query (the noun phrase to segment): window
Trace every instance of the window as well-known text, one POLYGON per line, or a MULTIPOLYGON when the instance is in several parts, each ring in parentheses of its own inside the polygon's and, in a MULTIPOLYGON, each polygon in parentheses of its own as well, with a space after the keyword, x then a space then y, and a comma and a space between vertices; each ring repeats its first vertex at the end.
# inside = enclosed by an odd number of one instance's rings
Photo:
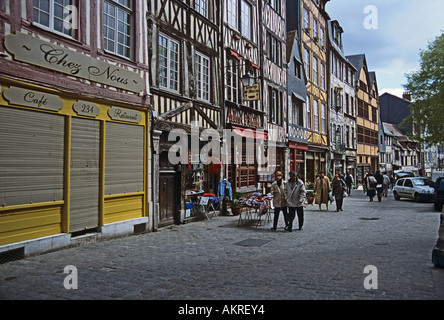
POLYGON ((319 115, 318 102, 317 100, 313 100, 313 109, 314 127, 314 131, 320 132, 319 131, 319 115))
POLYGON ((316 57, 313 57, 313 83, 317 86, 319 85, 318 74, 318 61, 316 57))
MULTIPOLYGON (((33 0, 33 21, 36 23, 66 35, 73 37, 74 35, 75 28, 72 28, 70 24, 65 22, 65 19, 68 18, 69 13, 64 12, 65 8, 71 5, 76 6, 76 0, 33 0)), ((72 21, 72 23, 77 23, 77 21, 72 21)))
POLYGON ((195 10, 202 15, 207 18, 208 18, 208 0, 195 0, 195 10))
POLYGON ((269 32, 267 32, 266 37, 267 55, 269 59, 270 60, 279 66, 281 66, 282 60, 282 44, 279 40, 279 39, 275 37, 269 32))
POLYGON ((196 81, 197 89, 196 96, 197 98, 209 101, 210 97, 209 95, 210 81, 210 61, 208 57, 203 55, 199 53, 196 53, 195 56, 196 81))
POLYGON ((321 89, 325 90, 325 65, 321 63, 321 72, 320 76, 321 80, 320 85, 321 89))
POLYGON ((307 80, 308 81, 310 81, 310 54, 307 48, 304 48, 304 63, 305 69, 307 80))
POLYGON ((237 60, 233 58, 227 60, 227 84, 226 88, 227 92, 226 96, 228 101, 230 101, 234 103, 238 103, 238 99, 239 99, 238 95, 239 89, 238 87, 239 83, 238 79, 237 60))
POLYGON ((269 112, 270 122, 275 124, 282 125, 283 121, 282 113, 283 105, 283 97, 282 92, 278 91, 278 90, 271 87, 269 87, 269 112))
POLYGON ((179 43, 175 41, 164 35, 159 35, 159 48, 158 52, 159 56, 159 86, 162 87, 177 91, 179 90, 179 43))
POLYGON ((131 58, 132 52, 131 48, 132 44, 132 33, 133 15, 131 1, 129 0, 108 0, 104 2, 104 48, 108 51, 124 57, 131 58))
POLYGON ((303 21, 304 19, 303 23, 304 29, 306 29, 310 27, 309 13, 308 9, 304 8, 303 15, 303 21))
POLYGON ((318 24, 317 20, 313 18, 313 36, 314 38, 318 38, 318 24))
POLYGON ((310 97, 307 97, 307 123, 306 127, 309 129, 313 128, 311 126, 311 106, 310 99, 311 101, 310 97))
POLYGON ((292 111, 291 124, 302 126, 303 126, 303 103, 300 101, 296 99, 292 98, 292 111))
POLYGON ((280 14, 281 3, 279 2, 282 0, 268 0, 265 2, 269 3, 270 6, 276 11, 277 11, 278 14, 280 14))
POLYGON ((322 127, 322 133, 327 134, 326 119, 326 106, 323 104, 321 104, 321 111, 322 127))
POLYGON ((227 14, 228 24, 229 24, 236 29, 238 29, 238 0, 228 0, 227 3, 227 14))
POLYGON ((322 46, 324 50, 325 48, 325 32, 323 28, 321 26, 320 31, 320 42, 321 48, 322 46))
POLYGON ((246 37, 251 40, 251 7, 246 1, 242 1, 241 6, 241 33, 246 37))
POLYGON ((294 68, 295 76, 299 79, 303 78, 302 77, 301 70, 301 65, 295 58, 294 61, 294 68))

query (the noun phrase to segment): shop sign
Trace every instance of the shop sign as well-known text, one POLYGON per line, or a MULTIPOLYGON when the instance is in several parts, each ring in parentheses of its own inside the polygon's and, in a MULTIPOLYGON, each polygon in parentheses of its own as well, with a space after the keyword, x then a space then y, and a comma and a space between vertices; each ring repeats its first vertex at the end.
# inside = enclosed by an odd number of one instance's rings
POLYGON ((6 90, 5 90, 3 94, 6 100, 8 100, 11 104, 29 107, 54 111, 58 112, 63 106, 63 102, 58 96, 41 92, 14 87, 12 87, 6 90))
POLYGON ((256 114, 246 112, 242 110, 229 107, 227 111, 227 121, 228 123, 237 124, 248 127, 260 128, 261 126, 261 116, 256 114))
POLYGON ((74 104, 73 107, 74 111, 79 115, 83 116, 92 117, 94 118, 98 116, 100 112, 100 108, 94 103, 89 102, 85 101, 80 101, 80 100, 74 104))
POLYGON ((255 101, 260 99, 260 87, 258 83, 255 83, 253 86, 244 88, 244 101, 255 101))
POLYGON ((56 45, 19 32, 16 34, 10 34, 6 36, 5 41, 6 49, 13 54, 15 59, 21 61, 77 77, 138 93, 145 89, 145 82, 139 74, 88 56, 56 45))
POLYGON ((112 118, 110 119, 116 120, 134 123, 138 123, 142 120, 142 116, 140 112, 128 109, 121 108, 119 107, 111 107, 108 111, 108 115, 112 118))

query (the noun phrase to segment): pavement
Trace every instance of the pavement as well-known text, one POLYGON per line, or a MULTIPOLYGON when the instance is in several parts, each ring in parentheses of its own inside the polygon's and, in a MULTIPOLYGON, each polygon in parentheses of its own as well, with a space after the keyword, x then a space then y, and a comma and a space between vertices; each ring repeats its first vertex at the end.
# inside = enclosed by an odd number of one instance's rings
POLYGON ((248 222, 238 226, 239 216, 221 216, 206 220, 162 228, 158 231, 88 244, 7 263, 0 265, 0 298, 10 300, 171 300, 189 301, 208 300, 214 301, 225 300, 399 300, 444 300, 444 269, 435 268, 431 261, 431 254, 438 237, 439 213, 433 210, 433 203, 416 203, 410 200, 395 201, 391 195, 380 202, 370 202, 359 189, 344 200, 344 212, 335 212, 334 202, 329 211, 318 211, 318 205, 306 207, 304 230, 284 231, 282 216, 277 231, 270 231, 271 223, 258 226, 248 222))

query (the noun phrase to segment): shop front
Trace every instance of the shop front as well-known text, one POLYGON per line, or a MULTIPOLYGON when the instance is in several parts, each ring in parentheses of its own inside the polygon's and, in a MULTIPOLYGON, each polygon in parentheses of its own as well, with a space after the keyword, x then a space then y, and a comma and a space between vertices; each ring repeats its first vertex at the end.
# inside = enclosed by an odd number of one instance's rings
POLYGON ((89 232, 113 233, 117 224, 124 222, 123 229, 134 228, 145 229, 148 221, 147 202, 147 154, 148 114, 146 108, 115 104, 101 100, 97 100, 19 81, 0 78, 1 91, 0 102, 0 192, 0 246, 59 234, 74 235, 89 232))
POLYGON ((305 153, 308 149, 308 145, 305 143, 290 141, 289 140, 290 160, 290 171, 300 172, 299 173, 299 177, 303 180, 305 181, 305 153))

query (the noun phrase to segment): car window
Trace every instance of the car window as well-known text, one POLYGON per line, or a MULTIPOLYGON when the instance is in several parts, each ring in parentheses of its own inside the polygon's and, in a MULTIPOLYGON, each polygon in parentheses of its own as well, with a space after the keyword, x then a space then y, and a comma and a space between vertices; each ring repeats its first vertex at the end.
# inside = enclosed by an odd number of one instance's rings
POLYGON ((398 180, 396 183, 397 186, 402 186, 404 182, 404 180, 398 180))
POLYGON ((423 179, 419 179, 419 178, 417 179, 413 179, 413 185, 418 186, 422 186, 426 185, 425 181, 423 179))
POLYGON ((441 189, 439 190, 444 189, 444 179, 441 179, 439 182, 439 187, 437 188, 441 189))
POLYGON ((433 187, 435 186, 435 183, 430 179, 424 178, 422 179, 424 183, 424 184, 428 186, 433 187))
POLYGON ((409 179, 407 179, 404 184, 405 187, 413 187, 413 184, 411 180, 409 179))

